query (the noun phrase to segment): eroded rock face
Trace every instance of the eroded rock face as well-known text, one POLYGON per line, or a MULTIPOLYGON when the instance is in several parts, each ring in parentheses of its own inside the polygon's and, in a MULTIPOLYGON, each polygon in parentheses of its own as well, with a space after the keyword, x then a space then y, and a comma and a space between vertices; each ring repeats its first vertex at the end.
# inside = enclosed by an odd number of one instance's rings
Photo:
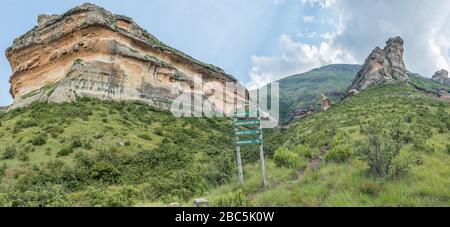
POLYGON ((409 79, 403 59, 404 48, 403 47, 403 40, 399 37, 388 39, 385 49, 378 48, 380 47, 375 48, 366 60, 364 65, 358 73, 352 85, 349 90, 353 95, 375 84, 393 80, 400 80, 405 81, 409 79))
POLYGON ((438 71, 432 76, 432 80, 434 80, 436 82, 446 85, 450 85, 450 80, 448 74, 449 74, 447 70, 441 69, 443 70, 438 71))
POLYGON ((11 78, 11 93, 14 99, 13 108, 25 106, 35 101, 66 102, 75 100, 77 96, 86 96, 110 100, 139 100, 158 107, 167 108, 171 101, 180 94, 174 95, 172 91, 173 85, 177 85, 181 92, 193 92, 201 95, 219 107, 225 107, 226 99, 220 96, 231 95, 222 93, 217 97, 213 96, 220 91, 225 91, 225 84, 230 82, 245 91, 239 98, 246 98, 246 89, 233 77, 227 74, 221 69, 211 65, 203 63, 179 51, 164 44, 136 24, 131 18, 113 14, 102 8, 92 4, 84 4, 61 15, 41 15, 38 19, 38 25, 28 32, 15 40, 12 46, 6 50, 6 54, 13 71, 11 78), (194 86, 194 79, 195 75, 202 75, 203 83, 210 83, 210 86, 194 86))
POLYGON ((329 110, 332 106, 332 103, 330 99, 324 95, 322 95, 322 110, 325 111, 329 110))

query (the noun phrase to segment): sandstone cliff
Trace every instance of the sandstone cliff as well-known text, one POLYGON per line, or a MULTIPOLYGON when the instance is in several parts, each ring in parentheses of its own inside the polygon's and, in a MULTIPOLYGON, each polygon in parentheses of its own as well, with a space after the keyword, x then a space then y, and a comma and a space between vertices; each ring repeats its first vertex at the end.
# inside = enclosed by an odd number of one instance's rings
POLYGON ((432 80, 441 84, 448 85, 450 85, 450 79, 448 75, 449 73, 445 70, 443 69, 437 72, 432 76, 432 80))
POLYGON ((403 47, 403 40, 399 37, 388 39, 384 50, 378 47, 373 50, 358 73, 354 81, 349 90, 348 95, 350 96, 368 88, 372 85, 393 80, 401 80, 405 81, 408 80, 408 72, 405 67, 403 59, 404 48, 403 47))
POLYGON ((164 44, 139 26, 129 17, 114 14, 98 6, 88 3, 72 9, 61 15, 42 15, 38 17, 38 25, 28 32, 15 40, 12 46, 6 50, 6 54, 12 68, 13 74, 10 79, 11 85, 10 92, 14 99, 13 108, 25 106, 36 101, 61 102, 73 101, 78 96, 87 96, 111 100, 139 100, 158 107, 167 108, 170 103, 177 95, 172 94, 171 89, 175 83, 179 85, 181 92, 191 92, 201 94, 203 98, 211 101, 219 107, 223 107, 225 99, 221 94, 215 97, 216 91, 224 91, 225 83, 233 83, 245 90, 236 79, 226 73, 221 69, 211 65, 203 63, 179 51, 164 44), (194 75, 203 75, 203 83, 213 83, 202 90, 195 90, 194 81, 194 75))

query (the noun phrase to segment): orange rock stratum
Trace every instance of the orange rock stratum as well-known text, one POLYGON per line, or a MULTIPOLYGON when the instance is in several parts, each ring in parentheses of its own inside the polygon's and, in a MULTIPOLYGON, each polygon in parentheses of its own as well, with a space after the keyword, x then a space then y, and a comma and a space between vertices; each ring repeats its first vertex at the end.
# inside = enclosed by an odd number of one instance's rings
POLYGON ((38 19, 38 25, 28 32, 15 40, 12 46, 6 50, 6 54, 12 68, 13 74, 10 79, 11 85, 11 93, 14 98, 14 103, 11 108, 23 107, 37 101, 50 102, 71 102, 78 96, 86 96, 109 100, 139 100, 157 107, 166 108, 178 95, 173 94, 172 89, 175 83, 179 87, 181 92, 193 92, 210 101, 218 107, 225 109, 227 101, 225 93, 225 87, 227 83, 236 85, 240 88, 239 97, 244 98, 247 92, 236 79, 215 66, 203 63, 179 51, 164 44, 139 26, 129 17, 114 14, 102 8, 92 4, 84 4, 61 15, 41 15, 38 19), (196 86, 194 77, 202 74, 203 86, 196 86))

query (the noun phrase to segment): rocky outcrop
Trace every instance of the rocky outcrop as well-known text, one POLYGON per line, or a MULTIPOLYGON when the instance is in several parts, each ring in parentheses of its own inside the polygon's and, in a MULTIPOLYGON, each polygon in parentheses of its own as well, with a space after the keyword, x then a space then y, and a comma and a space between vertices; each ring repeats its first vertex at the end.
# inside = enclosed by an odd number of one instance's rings
POLYGON ((312 108, 306 109, 301 108, 297 108, 293 110, 291 114, 290 119, 300 119, 308 117, 312 115, 316 112, 316 110, 312 108))
MULTIPOLYGON (((139 100, 158 107, 165 108, 180 94, 175 94, 171 88, 177 86, 182 93, 191 92, 198 94, 220 107, 225 107, 224 103, 226 99, 220 96, 227 95, 217 91, 225 91, 225 83, 231 83, 246 91, 244 87, 233 77, 227 74, 221 69, 211 65, 203 63, 177 50, 166 45, 140 27, 129 17, 114 14, 98 6, 86 3, 61 15, 42 15, 38 17, 38 25, 28 32, 15 40, 12 46, 6 50, 6 54, 12 68, 13 74, 10 79, 11 85, 10 92, 15 100, 12 108, 25 106, 37 101, 60 102, 74 101, 78 96, 86 96, 110 100, 139 100), (208 82, 208 86, 195 86, 195 75, 202 75, 202 85, 208 82)), ((246 92, 239 97, 245 98, 246 92)))
POLYGON ((443 70, 438 71, 432 76, 432 80, 441 84, 446 85, 450 85, 450 80, 448 74, 449 74, 447 70, 441 69, 443 70))
POLYGON ((384 50, 378 47, 374 49, 365 62, 348 91, 348 96, 354 95, 361 91, 366 89, 371 86, 380 83, 395 80, 400 80, 404 81, 408 80, 408 72, 405 67, 403 59, 404 48, 403 47, 404 41, 399 37, 388 39, 384 48, 384 50))
POLYGON ((332 103, 330 99, 324 95, 322 95, 322 110, 325 111, 326 111, 332 107, 332 103))

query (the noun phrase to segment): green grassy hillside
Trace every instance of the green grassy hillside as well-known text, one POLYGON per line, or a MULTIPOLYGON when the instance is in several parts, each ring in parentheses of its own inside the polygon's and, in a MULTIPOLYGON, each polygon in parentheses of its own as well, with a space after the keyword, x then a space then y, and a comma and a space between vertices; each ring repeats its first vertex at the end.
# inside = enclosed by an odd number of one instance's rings
POLYGON ((414 84, 417 88, 426 92, 434 93, 438 93, 440 91, 450 91, 450 86, 442 84, 439 83, 434 81, 430 78, 426 78, 421 76, 418 74, 410 73, 409 76, 412 84, 414 84))
POLYGON ((206 197, 213 206, 450 206, 450 104, 403 82, 394 82, 373 87, 356 96, 334 105, 331 109, 297 121, 273 131, 265 130, 265 146, 269 186, 263 189, 259 172, 257 147, 247 147, 243 149, 246 185, 242 188, 237 184, 233 139, 233 127, 230 119, 212 118, 175 118, 168 112, 156 110, 141 103, 122 103, 83 99, 75 103, 59 104, 35 104, 27 108, 0 114, 0 206, 165 206, 174 201, 190 207, 195 197, 206 197))
POLYGON ((319 68, 306 73, 290 76, 279 81, 280 85, 280 115, 283 120, 290 120, 292 110, 299 108, 320 110, 322 105, 321 100, 321 95, 324 94, 328 96, 334 102, 338 102, 345 93, 353 81, 361 65, 347 65, 343 64, 341 65, 330 65, 319 68))
MULTIPOLYGON (((234 130, 230 119, 191 118, 174 118, 169 112, 159 111, 140 103, 118 103, 84 99, 75 103, 65 104, 51 104, 39 103, 27 108, 0 114, 0 206, 127 206, 144 201, 151 203, 181 201, 188 200, 230 180, 235 173, 234 154, 234 130)), ((245 160, 256 160, 257 152, 254 148, 255 152, 245 152, 245 160)))
POLYGON ((247 206, 450 206, 450 104, 439 100, 433 96, 423 93, 404 83, 397 82, 393 84, 384 84, 371 88, 357 96, 338 104, 328 111, 298 121, 273 133, 270 141, 286 141, 268 161, 269 186, 265 191, 261 186, 258 165, 247 165, 246 170, 247 185, 242 189, 236 184, 228 184, 210 192, 206 195, 214 204, 224 206, 233 206, 237 204, 247 206), (370 163, 378 163, 382 167, 387 167, 385 171, 376 171, 378 166, 370 163))

